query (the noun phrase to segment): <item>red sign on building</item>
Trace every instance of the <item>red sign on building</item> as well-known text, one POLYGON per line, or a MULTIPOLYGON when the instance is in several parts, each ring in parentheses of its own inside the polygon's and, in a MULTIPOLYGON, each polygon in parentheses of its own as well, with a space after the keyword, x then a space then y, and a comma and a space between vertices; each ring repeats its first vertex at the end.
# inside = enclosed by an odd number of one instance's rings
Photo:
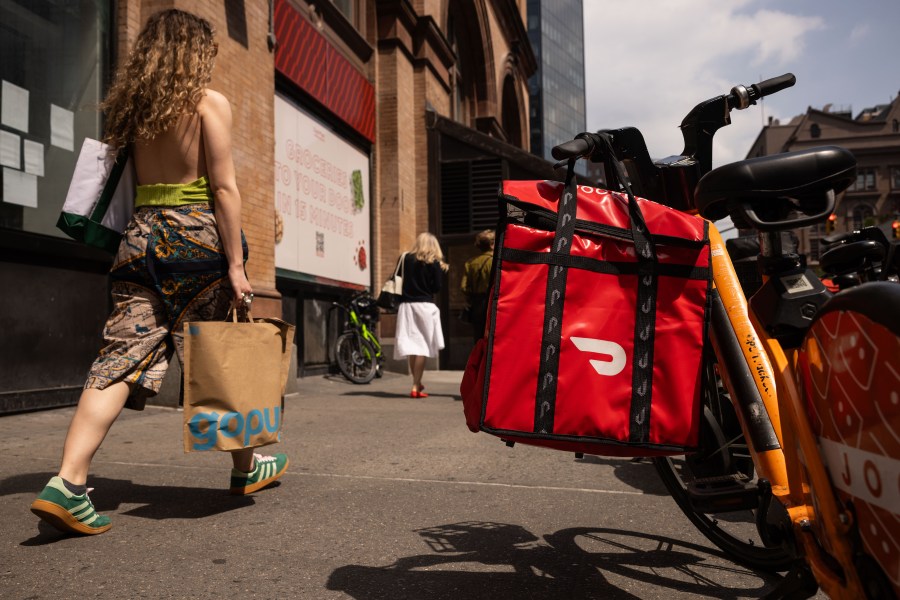
POLYGON ((278 45, 275 54, 275 68, 342 120, 371 142, 375 140, 375 102, 374 89, 370 82, 305 19, 285 0, 276 0, 274 20, 275 32, 278 45))

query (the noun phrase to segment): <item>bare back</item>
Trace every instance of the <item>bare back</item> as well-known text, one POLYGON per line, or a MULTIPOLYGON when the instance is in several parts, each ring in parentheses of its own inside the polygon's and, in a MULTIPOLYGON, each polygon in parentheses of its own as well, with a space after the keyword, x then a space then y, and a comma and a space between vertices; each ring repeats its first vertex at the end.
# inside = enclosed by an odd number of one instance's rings
POLYGON ((173 127, 149 141, 140 141, 134 144, 133 157, 139 185, 189 183, 207 174, 207 169, 202 132, 202 120, 199 105, 198 111, 193 114, 182 116, 173 127))
POLYGON ((135 142, 132 153, 139 185, 190 183, 203 176, 207 176, 213 197, 215 220, 229 266, 229 280, 237 302, 242 302, 242 295, 252 294, 252 288, 246 277, 242 247, 241 221, 242 205, 236 181, 231 142, 232 118, 230 102, 220 93, 207 89, 205 94, 198 103, 194 114, 182 116, 174 126, 151 140, 135 142))

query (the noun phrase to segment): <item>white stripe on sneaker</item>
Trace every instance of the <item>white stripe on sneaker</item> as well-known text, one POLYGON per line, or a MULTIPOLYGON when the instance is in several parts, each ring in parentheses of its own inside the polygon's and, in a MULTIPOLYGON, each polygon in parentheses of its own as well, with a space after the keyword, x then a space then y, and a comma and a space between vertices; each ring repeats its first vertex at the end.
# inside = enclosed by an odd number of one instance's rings
POLYGON ((90 509, 91 505, 89 501, 85 500, 84 502, 76 506, 69 509, 68 510, 72 515, 77 517, 77 513, 82 512, 86 509, 90 509))
POLYGON ((67 510, 71 515, 80 522, 84 524, 91 524, 98 516, 89 500, 87 500, 79 505, 67 510))

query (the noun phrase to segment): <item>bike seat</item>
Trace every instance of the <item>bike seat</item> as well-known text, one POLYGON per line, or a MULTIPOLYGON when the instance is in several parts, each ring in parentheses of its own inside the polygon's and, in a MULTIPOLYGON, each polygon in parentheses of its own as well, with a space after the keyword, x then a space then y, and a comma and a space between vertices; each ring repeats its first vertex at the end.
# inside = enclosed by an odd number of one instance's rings
POLYGON ((823 253, 820 258, 820 266, 824 272, 838 275, 855 273, 883 260, 887 252, 885 246, 874 240, 860 240, 836 245, 823 253))
POLYGON ((837 193, 848 187, 856 178, 856 160, 848 150, 834 146, 825 146, 805 150, 749 159, 728 164, 714 169, 701 178, 695 190, 695 203, 702 217, 715 221, 729 215, 728 205, 730 201, 747 201, 759 208, 764 208, 768 205, 786 204, 792 200, 798 200, 802 206, 806 203, 812 203, 810 210, 814 211, 820 208, 818 198, 824 198, 830 190, 837 193))

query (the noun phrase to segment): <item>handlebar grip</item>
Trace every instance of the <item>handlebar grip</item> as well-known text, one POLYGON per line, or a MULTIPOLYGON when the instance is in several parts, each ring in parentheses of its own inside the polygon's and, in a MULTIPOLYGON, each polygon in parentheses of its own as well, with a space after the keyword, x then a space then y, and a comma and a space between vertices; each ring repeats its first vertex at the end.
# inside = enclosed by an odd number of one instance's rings
POLYGON ((767 96, 794 85, 796 81, 795 76, 789 72, 781 76, 766 80, 757 84, 753 84, 748 87, 741 85, 735 86, 728 97, 728 104, 731 109, 743 110, 754 104, 762 97, 767 96))
POLYGON ((564 160, 581 157, 591 152, 592 148, 590 143, 585 139, 581 138, 577 138, 553 147, 551 151, 552 157, 557 160, 564 160))
POLYGON ((758 97, 763 97, 777 92, 792 86, 796 83, 796 78, 791 72, 784 75, 766 80, 762 82, 750 86, 756 93, 758 97))

